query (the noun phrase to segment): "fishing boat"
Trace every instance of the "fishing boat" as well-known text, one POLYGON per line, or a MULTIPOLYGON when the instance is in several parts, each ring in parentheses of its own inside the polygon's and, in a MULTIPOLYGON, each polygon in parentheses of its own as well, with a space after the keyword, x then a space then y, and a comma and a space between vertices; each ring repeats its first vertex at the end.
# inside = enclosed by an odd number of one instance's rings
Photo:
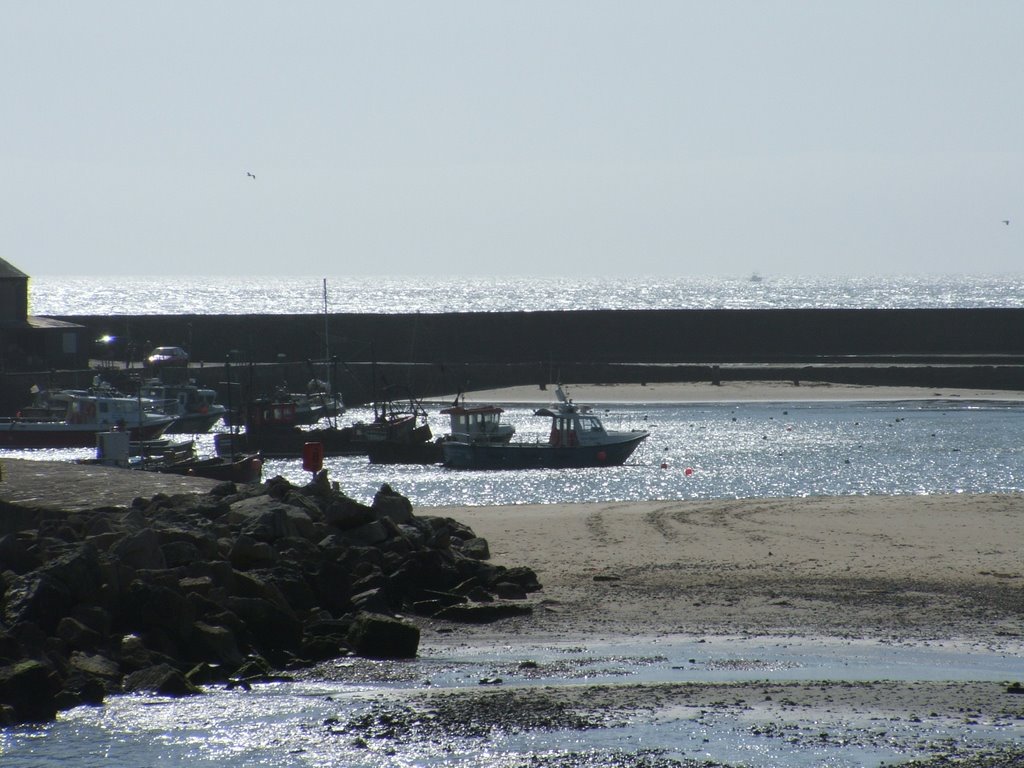
POLYGON ((460 394, 453 405, 441 410, 440 414, 450 416, 450 432, 434 441, 404 441, 386 440, 371 444, 367 451, 370 462, 377 464, 434 464, 443 461, 442 443, 453 440, 470 443, 509 443, 515 432, 515 426, 501 423, 500 419, 504 409, 496 405, 484 404, 466 404, 460 394))
POLYGON ((169 384, 156 378, 142 384, 140 388, 140 396, 151 401, 157 410, 174 417, 174 421, 166 431, 167 434, 198 434, 207 432, 227 414, 227 407, 216 402, 217 394, 215 390, 198 386, 193 379, 184 384, 169 384))
POLYGON ((302 456, 305 444, 311 442, 321 443, 324 456, 355 455, 367 455, 372 449, 393 446, 413 446, 431 443, 432 435, 425 411, 411 399, 407 405, 391 402, 375 405, 373 421, 357 422, 345 427, 331 425, 313 428, 303 428, 295 402, 254 401, 245 408, 245 433, 217 433, 214 438, 217 454, 222 456, 234 453, 258 453, 268 458, 294 458, 302 456))
POLYGON ((448 415, 450 419, 450 433, 443 439, 472 443, 509 443, 515 433, 515 426, 501 423, 501 414, 505 411, 501 407, 489 404, 466 404, 461 395, 453 405, 440 411, 441 415, 448 415))
POLYGON ((558 385, 556 392, 558 404, 536 410, 535 415, 552 419, 547 441, 521 442, 490 442, 453 439, 441 442, 444 465, 456 469, 495 469, 574 468, 614 466, 623 464, 649 435, 647 431, 640 430, 622 431, 608 431, 589 406, 575 404, 558 385))
POLYGON ((262 480, 262 459, 257 453, 233 457, 225 457, 213 456, 204 458, 192 457, 181 461, 157 464, 140 468, 162 473, 200 477, 220 481, 229 481, 242 484, 259 484, 262 480))
POLYGON ((171 416, 146 410, 150 403, 142 399, 103 393, 97 390, 66 390, 52 394, 48 402, 49 415, 22 415, 0 418, 0 448, 68 448, 97 446, 97 434, 114 430, 125 432, 132 441, 154 440, 164 433, 175 419, 171 416), (60 416, 56 415, 62 407, 64 413, 60 416))

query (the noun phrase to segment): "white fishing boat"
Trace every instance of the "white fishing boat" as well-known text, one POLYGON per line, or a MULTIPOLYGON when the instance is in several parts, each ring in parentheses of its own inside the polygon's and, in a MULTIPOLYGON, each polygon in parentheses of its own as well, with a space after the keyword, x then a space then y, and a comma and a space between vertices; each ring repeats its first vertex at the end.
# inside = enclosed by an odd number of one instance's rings
POLYGON ((131 440, 151 440, 161 436, 174 421, 174 417, 146 410, 151 404, 146 400, 88 390, 65 390, 50 395, 47 415, 18 415, 0 418, 0 447, 35 448, 96 447, 98 433, 120 430, 129 434, 131 440), (56 416, 62 404, 64 414, 56 416))
POLYGON ((458 469, 496 469, 573 468, 615 466, 623 464, 649 435, 646 430, 608 431, 589 406, 575 404, 559 386, 556 390, 557 404, 536 410, 534 415, 551 418, 551 427, 546 441, 496 442, 451 439, 441 443, 445 466, 458 469))

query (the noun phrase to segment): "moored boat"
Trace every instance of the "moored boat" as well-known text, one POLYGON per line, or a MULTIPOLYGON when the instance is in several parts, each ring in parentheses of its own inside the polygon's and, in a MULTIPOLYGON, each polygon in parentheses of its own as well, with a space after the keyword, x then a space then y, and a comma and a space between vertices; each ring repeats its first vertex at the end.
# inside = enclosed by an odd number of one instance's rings
POLYGON ((301 458, 306 443, 315 442, 322 444, 324 456, 365 455, 376 449, 386 450, 393 446, 417 446, 430 443, 432 436, 425 412, 412 401, 407 408, 390 402, 375 407, 374 420, 367 422, 357 422, 347 427, 329 426, 307 429, 300 427, 301 419, 295 403, 267 402, 253 402, 246 408, 245 433, 217 433, 214 438, 217 454, 222 456, 239 452, 258 453, 268 458, 301 458))
POLYGON ((506 443, 510 442, 515 433, 515 427, 508 424, 502 424, 500 420, 504 409, 498 406, 489 404, 468 404, 457 399, 455 404, 440 411, 441 415, 448 415, 450 419, 450 433, 444 439, 463 442, 506 443))
POLYGON ((258 455, 217 456, 201 458, 196 454, 194 441, 175 442, 166 440, 133 444, 125 433, 100 433, 97 437, 97 455, 95 459, 80 460, 84 464, 96 464, 168 474, 185 475, 246 484, 256 484, 262 481, 262 458, 258 455))
POLYGON ((615 466, 623 464, 649 435, 647 431, 640 430, 622 431, 608 431, 589 406, 573 404, 559 385, 555 392, 559 402, 553 406, 535 411, 535 415, 552 419, 547 441, 521 442, 477 442, 454 439, 441 442, 444 464, 448 467, 458 469, 496 469, 573 468, 615 466))
POLYGON ((193 476, 220 481, 228 481, 244 484, 259 484, 262 480, 262 459, 257 453, 233 457, 224 457, 216 456, 203 458, 195 457, 172 463, 159 464, 141 468, 162 473, 193 476))
POLYGON ((500 423, 500 415, 505 410, 497 406, 486 404, 466 404, 459 396, 453 405, 441 410, 440 414, 450 416, 450 432, 432 442, 421 440, 385 440, 371 444, 367 451, 370 462, 377 464, 433 464, 441 462, 444 458, 442 444, 452 440, 471 443, 509 443, 515 432, 515 426, 500 423))
POLYGON ((145 410, 149 402, 140 399, 91 391, 65 391, 53 396, 50 407, 59 408, 59 403, 63 403, 63 416, 59 418, 52 416, 20 416, 0 418, 0 448, 54 448, 95 447, 99 433, 115 430, 123 431, 134 441, 154 440, 164 433, 173 421, 173 417, 145 410))
POLYGON ((207 432, 227 414, 227 407, 216 402, 217 394, 215 390, 199 386, 193 381, 183 384, 168 384, 156 378, 142 384, 140 388, 140 395, 152 402, 155 409, 174 417, 174 421, 166 431, 167 434, 197 434, 207 432))

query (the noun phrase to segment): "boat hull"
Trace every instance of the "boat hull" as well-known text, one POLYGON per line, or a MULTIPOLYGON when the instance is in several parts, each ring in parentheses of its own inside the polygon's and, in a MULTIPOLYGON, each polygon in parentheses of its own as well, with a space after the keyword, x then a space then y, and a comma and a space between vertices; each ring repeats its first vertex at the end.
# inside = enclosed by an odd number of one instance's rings
MULTIPOLYGON (((60 422, 51 424, 14 420, 0 421, 0 448, 96 448, 98 434, 111 431, 109 426, 77 425, 60 422)), ((125 427, 124 431, 128 432, 132 441, 157 439, 165 432, 170 420, 140 427, 125 427)))
POLYGON ((368 444, 365 451, 371 464, 418 464, 427 465, 440 463, 443 458, 440 442, 422 442, 382 441, 376 443, 368 444))
POLYGON ((197 434, 208 433, 223 416, 223 412, 216 412, 212 413, 193 413, 177 416, 174 421, 166 430, 166 434, 197 434))
POLYGON ((388 446, 410 446, 409 450, 416 450, 415 446, 429 443, 432 435, 428 426, 422 425, 393 439, 383 438, 377 433, 358 426, 304 430, 296 428, 269 428, 254 430, 241 434, 217 433, 214 438, 217 454, 223 456, 241 452, 259 454, 266 458, 302 458, 306 443, 315 442, 323 446, 324 456, 340 456, 367 455, 373 449, 387 450, 388 446))
POLYGON ((547 443, 519 443, 497 444, 446 442, 442 445, 445 466, 455 469, 483 469, 488 470, 550 468, 554 469, 617 466, 624 463, 646 437, 648 433, 640 433, 635 436, 598 445, 576 446, 553 446, 547 443))
POLYGON ((242 484, 259 484, 262 480, 262 458, 256 454, 234 459, 214 457, 202 459, 195 459, 164 465, 157 465, 150 468, 154 471, 166 474, 173 474, 199 477, 219 481, 229 481, 242 484))

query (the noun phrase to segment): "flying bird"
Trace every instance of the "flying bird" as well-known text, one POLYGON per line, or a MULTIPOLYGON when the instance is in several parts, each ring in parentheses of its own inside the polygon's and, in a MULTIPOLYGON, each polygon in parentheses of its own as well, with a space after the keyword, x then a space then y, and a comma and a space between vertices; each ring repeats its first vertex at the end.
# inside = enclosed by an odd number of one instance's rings
POLYGON ((251 172, 246 171, 247 175, 247 176, 253 179, 254 179, 257 177, 251 172))
POLYGON ((1002 224, 1003 223, 1008 226, 1010 224, 1010 220, 1002 220, 1002 224))

